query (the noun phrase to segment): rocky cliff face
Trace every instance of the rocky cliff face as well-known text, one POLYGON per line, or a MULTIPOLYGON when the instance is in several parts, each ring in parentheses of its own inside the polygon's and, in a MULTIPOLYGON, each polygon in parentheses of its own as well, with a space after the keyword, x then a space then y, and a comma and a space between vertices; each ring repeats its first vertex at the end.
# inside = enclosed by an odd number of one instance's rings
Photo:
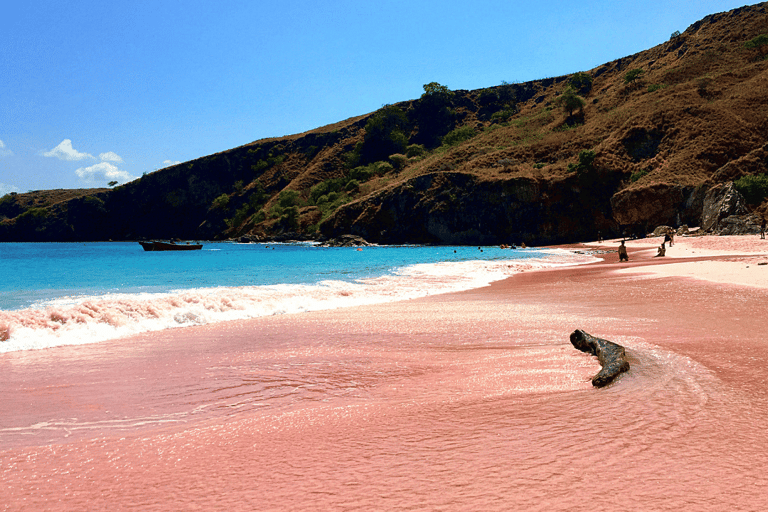
POLYGON ((658 225, 680 226, 712 222, 716 233, 728 217, 743 218, 745 210, 768 211, 768 205, 744 205, 727 215, 710 213, 722 184, 768 171, 768 63, 762 50, 746 48, 744 44, 768 30, 768 2, 705 17, 681 34, 646 51, 610 62, 580 74, 471 91, 451 91, 437 84, 428 84, 421 98, 386 107, 382 110, 298 135, 260 141, 157 171, 112 190, 95 190, 54 201, 0 199, 0 241, 119 240, 149 238, 223 239, 243 236, 258 239, 359 235, 380 243, 496 244, 501 243, 551 244, 612 235, 646 233, 658 225), (568 85, 580 91, 584 107, 570 114, 558 101, 568 85))
POLYGON ((606 201, 600 201, 574 176, 558 180, 538 180, 527 178, 513 178, 502 180, 484 180, 472 175, 455 172, 444 172, 420 176, 379 194, 344 206, 327 222, 321 225, 322 233, 330 238, 348 232, 377 243, 425 243, 471 245, 499 244, 503 243, 537 245, 596 238, 599 231, 606 234, 618 231, 618 225, 610 218, 610 208, 606 201))
POLYGON ((613 217, 620 225, 625 226, 632 232, 647 233, 657 226, 661 225, 678 226, 685 224, 693 226, 699 225, 704 197, 707 187, 703 185, 698 187, 687 187, 675 184, 659 183, 642 187, 627 189, 617 192, 611 199, 613 217))

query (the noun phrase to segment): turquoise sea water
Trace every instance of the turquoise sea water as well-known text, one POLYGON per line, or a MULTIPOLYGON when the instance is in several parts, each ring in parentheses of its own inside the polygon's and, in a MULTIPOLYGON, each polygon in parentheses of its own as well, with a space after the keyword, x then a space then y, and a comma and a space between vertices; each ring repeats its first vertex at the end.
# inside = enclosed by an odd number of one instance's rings
POLYGON ((504 250, 494 247, 441 247, 403 246, 367 247, 360 251, 355 248, 326 248, 303 244, 258 244, 206 243, 201 251, 165 252, 146 252, 136 243, 20 243, 0 244, 0 310, 16 310, 64 297, 97 296, 113 293, 156 293, 199 288, 251 286, 286 284, 314 284, 326 280, 352 281, 390 274, 397 269, 420 263, 508 260, 523 260, 541 257, 541 252, 536 250, 504 250))
POLYGON ((165 252, 145 252, 138 243, 0 243, 0 352, 99 341, 154 330, 238 319, 392 301, 479 287, 527 268, 578 262, 580 257, 564 251, 489 247, 375 246, 360 248, 325 248, 310 244, 261 244, 205 243, 201 251, 165 252))

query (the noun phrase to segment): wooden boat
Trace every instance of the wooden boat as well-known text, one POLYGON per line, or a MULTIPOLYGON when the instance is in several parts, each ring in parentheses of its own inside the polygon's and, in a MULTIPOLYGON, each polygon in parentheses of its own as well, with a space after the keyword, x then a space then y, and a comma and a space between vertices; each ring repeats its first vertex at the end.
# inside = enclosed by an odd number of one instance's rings
POLYGON ((139 242, 145 251, 182 251, 199 250, 202 248, 202 244, 191 244, 188 242, 185 244, 178 244, 173 242, 152 241, 148 242, 139 242))

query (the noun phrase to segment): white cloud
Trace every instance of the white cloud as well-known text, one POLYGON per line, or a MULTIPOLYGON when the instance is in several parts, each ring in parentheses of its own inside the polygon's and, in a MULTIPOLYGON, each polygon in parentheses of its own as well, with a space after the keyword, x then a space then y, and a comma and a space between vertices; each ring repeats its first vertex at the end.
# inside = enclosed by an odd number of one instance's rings
POLYGON ((103 161, 119 163, 123 163, 123 159, 120 156, 115 153, 110 151, 110 152, 103 153, 99 154, 99 158, 103 161))
POLYGON ((120 170, 113 164, 106 162, 102 162, 92 166, 80 168, 75 171, 78 176, 85 181, 92 182, 102 182, 115 181, 126 182, 131 180, 132 178, 128 172, 120 170))
POLYGON ((1 139, 0 141, 0 157, 10 156, 14 155, 12 151, 6 148, 5 144, 1 139))
POLYGON ((164 166, 167 167, 174 165, 180 164, 182 162, 178 161, 167 160, 163 161, 164 166))
POLYGON ((60 144, 50 151, 43 153, 43 156, 48 157, 55 157, 62 160, 75 161, 86 159, 95 159, 93 156, 87 153, 82 153, 77 151, 72 147, 72 143, 70 139, 64 139, 60 144))
POLYGON ((4 183, 0 183, 0 197, 1 197, 11 192, 19 192, 18 188, 14 186, 5 184, 4 183))

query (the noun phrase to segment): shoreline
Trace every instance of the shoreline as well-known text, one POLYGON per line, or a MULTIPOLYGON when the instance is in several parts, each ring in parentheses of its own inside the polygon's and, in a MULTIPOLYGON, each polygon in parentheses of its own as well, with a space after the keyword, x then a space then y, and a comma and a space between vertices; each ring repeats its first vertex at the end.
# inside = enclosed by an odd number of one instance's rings
MULTIPOLYGON (((629 262, 618 262, 616 252, 620 239, 537 248, 546 251, 567 251, 592 262, 554 263, 552 268, 577 268, 582 265, 609 264, 616 273, 657 282, 672 278, 698 279, 715 283, 763 288, 768 288, 768 243, 756 236, 695 236, 691 237, 677 237, 677 243, 668 249, 665 258, 653 258, 656 248, 662 241, 664 237, 652 237, 625 241, 631 258, 629 262)), ((191 328, 202 313, 196 310, 192 313, 177 314, 186 325, 173 325, 160 329, 136 330, 126 335, 85 341, 48 343, 11 350, 8 345, 9 325, 4 325, 0 313, 0 345, 1 353, 31 349, 44 349, 71 344, 100 343, 111 340, 126 339, 144 332, 160 332, 169 328, 191 328)), ((59 330, 71 316, 72 324, 89 325, 81 322, 80 306, 73 306, 69 308, 34 311, 37 316, 27 321, 32 324, 44 322, 51 323, 46 317, 61 319, 52 324, 52 329, 59 330)), ((132 315, 131 308, 148 309, 138 301, 136 307, 127 301, 115 301, 115 305, 105 302, 105 307, 112 307, 115 311, 106 310, 100 314, 106 318, 118 315, 132 315)), ((331 309, 338 307, 355 307, 360 304, 351 303, 352 291, 336 291, 345 296, 348 303, 342 306, 330 305, 326 307, 300 308, 296 311, 285 311, 292 313, 331 309)), ((542 270, 527 264, 526 260, 509 260, 514 262, 520 273, 542 270)), ((395 303, 432 295, 432 292, 396 299, 395 303)), ((196 324, 214 326, 236 319, 232 318, 196 324)), ((510 280, 510 274, 498 276, 489 283, 510 280)), ((192 296, 191 301, 198 302, 199 290, 192 290, 186 294, 192 296)), ((457 290, 441 290, 438 295, 454 293, 457 290)), ((8 317, 19 316, 18 312, 4 312, 8 317)), ((172 296, 164 302, 174 303, 176 299, 172 296)), ((364 304, 375 304, 380 301, 368 301, 364 304)), ((86 315, 94 316, 90 309, 86 315)), ((121 320, 120 324, 131 325, 125 322, 121 320)), ((483 283, 479 288, 488 287, 483 283)), ((166 307, 161 304, 159 311, 166 307)))
POLYGON ((549 248, 541 248, 522 255, 495 250, 496 256, 490 259, 463 259, 429 262, 399 262, 371 277, 349 280, 335 279, 331 276, 320 275, 317 283, 201 287, 154 293, 111 293, 104 295, 51 300, 38 307, 0 312, 0 353, 23 350, 47 349, 58 346, 96 343, 127 338, 146 332, 160 332, 167 329, 186 328, 196 325, 215 325, 234 320, 246 320, 265 316, 302 313, 390 302, 399 302, 421 297, 483 287, 519 272, 543 267, 576 265, 593 262, 595 258, 549 248))
MULTIPOLYGON (((643 274, 649 278, 692 278, 716 283, 768 288, 768 239, 761 239, 755 235, 739 235, 719 236, 706 235, 702 236, 676 236, 674 245, 666 248, 666 256, 662 258, 654 257, 657 249, 664 240, 663 236, 625 241, 630 257, 629 263, 619 263, 616 255, 607 254, 601 255, 605 262, 613 262, 620 267, 617 271, 627 274, 643 274)), ((584 247, 601 250, 615 250, 621 239, 582 243, 584 247)))
POLYGON ((648 279, 649 271, 680 260, 653 258, 648 247, 630 247, 630 263, 618 264, 616 253, 603 253, 599 263, 522 272, 484 287, 397 302, 243 320, 155 332, 107 342, 0 355, 0 365, 13 371, 0 372, 2 422, 0 458, 0 502, 36 509, 122 508, 140 503, 145 510, 221 507, 224 500, 232 510, 341 510, 353 503, 358 509, 527 510, 591 510, 608 507, 691 510, 755 510, 755 498, 768 483, 768 452, 759 445, 768 416, 764 398, 768 356, 760 315, 768 298, 766 289, 682 278, 648 279), (595 357, 578 351, 568 340, 575 328, 623 346, 631 368, 602 390, 590 383, 600 367, 595 357), (570 492, 553 496, 552 483, 570 492))

